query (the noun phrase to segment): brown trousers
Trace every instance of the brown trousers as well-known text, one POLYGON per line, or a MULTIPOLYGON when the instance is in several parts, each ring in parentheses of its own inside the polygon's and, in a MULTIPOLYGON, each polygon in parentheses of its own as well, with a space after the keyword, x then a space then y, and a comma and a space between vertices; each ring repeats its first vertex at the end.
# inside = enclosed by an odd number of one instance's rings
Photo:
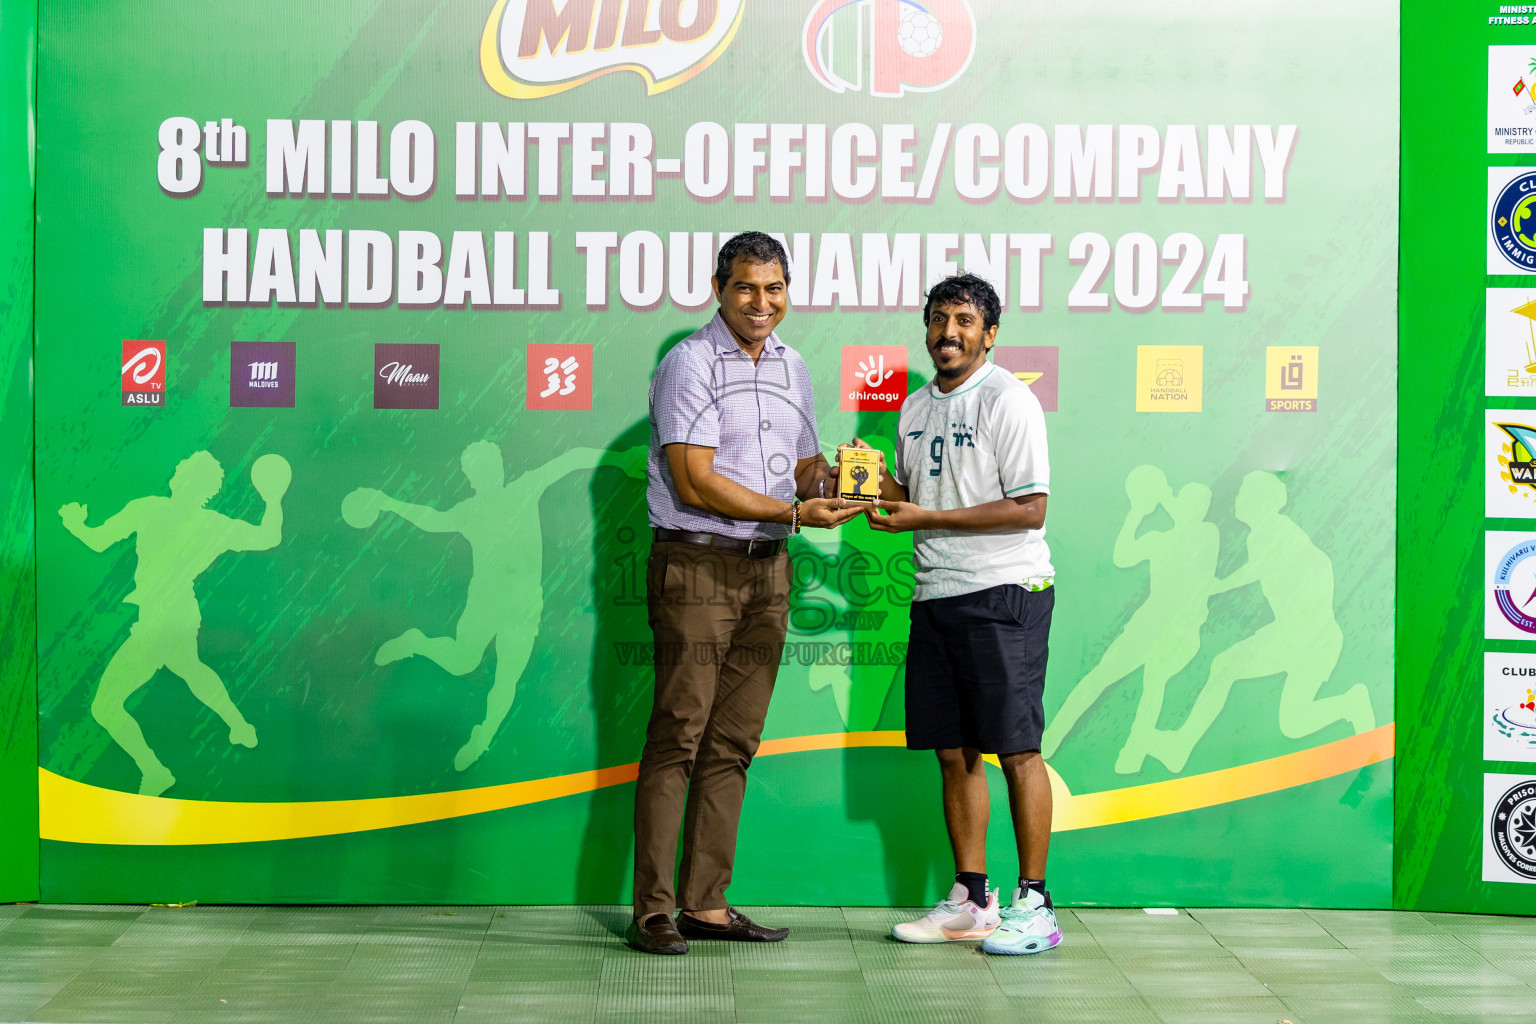
POLYGON ((634 907, 637 919, 677 909, 710 910, 726 908, 725 888, 730 884, 747 769, 758 747, 785 640, 791 563, 786 553, 758 560, 689 543, 659 542, 653 545, 647 572, 648 615, 655 643, 655 694, 636 790, 634 907), (676 890, 673 885, 680 825, 684 842, 676 890))

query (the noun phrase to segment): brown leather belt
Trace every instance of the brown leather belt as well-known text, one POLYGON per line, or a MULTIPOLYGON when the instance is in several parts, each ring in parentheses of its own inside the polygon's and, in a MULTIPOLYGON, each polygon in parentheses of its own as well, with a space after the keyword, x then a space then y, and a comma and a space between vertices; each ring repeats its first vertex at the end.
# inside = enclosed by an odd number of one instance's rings
POLYGON ((693 544, 731 553, 743 554, 750 558, 759 559, 773 557, 783 552, 787 545, 787 539, 775 539, 761 538, 747 539, 733 538, 706 532, 695 532, 658 528, 652 528, 655 542, 672 542, 693 544))

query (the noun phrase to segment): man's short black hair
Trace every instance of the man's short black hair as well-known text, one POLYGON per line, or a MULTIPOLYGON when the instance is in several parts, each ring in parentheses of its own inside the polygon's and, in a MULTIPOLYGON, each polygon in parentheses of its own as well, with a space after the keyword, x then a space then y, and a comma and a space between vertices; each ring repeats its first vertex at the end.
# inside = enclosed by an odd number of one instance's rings
POLYGON ((782 269, 785 285, 789 284, 790 276, 787 252, 782 244, 771 236, 762 232, 748 231, 734 236, 721 246, 718 254, 715 278, 721 288, 725 287, 729 280, 736 261, 743 260, 759 264, 778 263, 782 269))
POLYGON ((933 305, 951 305, 972 304, 982 313, 984 329, 998 325, 1002 309, 1001 301, 992 285, 974 274, 966 273, 948 277, 935 284, 927 295, 923 313, 925 325, 933 305))

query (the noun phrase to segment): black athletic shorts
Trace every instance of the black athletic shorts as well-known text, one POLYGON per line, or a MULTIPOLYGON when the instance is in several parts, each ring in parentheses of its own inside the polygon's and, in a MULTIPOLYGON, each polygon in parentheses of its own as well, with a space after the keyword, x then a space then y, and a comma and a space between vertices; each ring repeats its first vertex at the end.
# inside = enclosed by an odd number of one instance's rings
POLYGON ((907 748, 921 750, 968 747, 996 755, 1039 750, 1043 728, 1043 692, 1048 652, 1048 637, 1055 595, 1054 587, 1033 592, 1020 585, 1008 584, 969 594, 913 603, 905 682, 907 748))

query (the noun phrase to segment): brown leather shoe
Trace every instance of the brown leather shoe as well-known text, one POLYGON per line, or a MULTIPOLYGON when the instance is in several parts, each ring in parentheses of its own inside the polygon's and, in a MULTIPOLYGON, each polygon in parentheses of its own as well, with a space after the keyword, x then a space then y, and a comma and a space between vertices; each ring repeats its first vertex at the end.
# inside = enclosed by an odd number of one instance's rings
POLYGON ((642 921, 632 920, 626 932, 626 943, 640 952, 662 955, 679 955, 688 953, 688 945, 669 914, 660 913, 650 915, 642 921))
POLYGON ((757 924, 733 908, 727 908, 729 923, 722 925, 711 924, 692 917, 684 912, 677 917, 677 929, 681 936, 689 939, 752 942, 777 942, 786 939, 789 933, 788 928, 771 928, 757 924))

